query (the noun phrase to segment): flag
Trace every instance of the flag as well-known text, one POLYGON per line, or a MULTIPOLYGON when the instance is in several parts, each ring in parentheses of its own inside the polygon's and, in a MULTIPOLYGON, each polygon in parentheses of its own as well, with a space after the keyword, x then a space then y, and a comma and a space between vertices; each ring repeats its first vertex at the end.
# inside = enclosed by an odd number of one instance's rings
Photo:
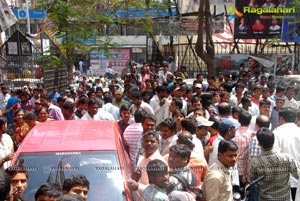
POLYGON ((46 182, 49 183, 53 183, 52 178, 52 170, 51 168, 50 173, 48 177, 46 182))
POLYGON ((61 189, 62 189, 64 180, 65 180, 64 168, 62 162, 62 158, 59 162, 57 169, 56 175, 56 179, 55 182, 60 188, 61 189))
POLYGON ((11 9, 9 7, 6 1, 7 0, 0 0, 0 32, 2 32, 4 31, 13 25, 17 22, 17 18, 16 17, 13 13, 11 9))

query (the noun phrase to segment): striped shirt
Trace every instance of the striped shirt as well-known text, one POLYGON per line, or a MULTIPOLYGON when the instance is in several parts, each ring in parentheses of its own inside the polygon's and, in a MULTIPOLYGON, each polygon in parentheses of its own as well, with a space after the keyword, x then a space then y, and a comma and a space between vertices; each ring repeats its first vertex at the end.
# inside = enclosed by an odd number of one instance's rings
POLYGON ((137 146, 141 138, 142 138, 143 128, 141 123, 133 123, 126 128, 123 134, 124 140, 126 144, 129 148, 129 155, 132 169, 135 169, 136 167, 136 158, 137 146))
POLYGON ((258 183, 260 184, 259 199, 261 201, 277 201, 282 200, 286 201, 291 199, 290 190, 290 176, 289 178, 290 172, 294 177, 299 178, 300 173, 300 169, 299 163, 297 163, 293 157, 287 154, 278 153, 272 150, 270 151, 263 151, 261 155, 251 160, 249 167, 249 174, 248 178, 251 182, 261 176, 265 176, 263 180, 258 183))

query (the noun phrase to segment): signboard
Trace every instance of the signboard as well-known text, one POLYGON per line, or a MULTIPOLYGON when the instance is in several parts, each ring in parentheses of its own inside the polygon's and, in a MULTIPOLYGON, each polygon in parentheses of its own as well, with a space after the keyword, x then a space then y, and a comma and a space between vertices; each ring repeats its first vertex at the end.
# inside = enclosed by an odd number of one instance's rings
POLYGON ((27 17, 27 11, 24 9, 18 9, 18 18, 21 19, 26 19, 27 17))
MULTIPOLYGON (((41 10, 29 9, 29 18, 32 19, 42 19, 46 17, 46 12, 45 10, 41 10)), ((14 14, 15 15, 20 19, 25 19, 27 18, 27 14, 26 9, 12 9, 12 10, 14 14)))
POLYGON ((142 53, 142 48, 138 48, 134 47, 132 49, 132 53, 142 53))
POLYGON ((17 22, 17 18, 16 17, 11 10, 8 5, 6 1, 7 0, 0 0, 0 32, 2 32, 9 28, 9 27, 13 25, 17 22))
MULTIPOLYGON (((184 30, 184 34, 192 34, 197 35, 198 33, 198 25, 199 19, 198 21, 198 16, 187 16, 181 18, 179 23, 178 24, 179 27, 183 30, 184 30)), ((218 13, 220 14, 212 15, 211 28, 211 30, 213 34, 222 33, 224 32, 224 21, 225 21, 224 17, 224 13, 218 13)), ((203 23, 203 31, 205 28, 205 23, 203 23)), ((204 31, 204 33, 205 35, 205 31, 204 31)))
MULTIPOLYGON (((177 0, 177 6, 180 14, 194 13, 198 13, 199 11, 200 0, 177 0)), ((234 0, 210 0, 210 5, 223 5, 234 4, 234 0)))
POLYGON ((130 49, 112 49, 107 53, 103 51, 94 50, 90 52, 90 60, 91 70, 94 75, 101 75, 105 74, 105 71, 107 66, 111 66, 114 71, 120 74, 122 74, 121 72, 129 67, 130 55, 130 49))
POLYGON ((278 76, 287 75, 289 71, 292 71, 293 73, 294 55, 292 54, 284 54, 280 55, 274 55, 275 59, 274 59, 276 63, 275 70, 275 75, 278 76))
POLYGON ((271 75, 281 76, 287 74, 288 71, 293 71, 294 55, 292 54, 269 55, 261 55, 239 54, 216 54, 215 56, 215 60, 216 72, 221 72, 238 73, 239 68, 241 64, 244 64, 245 70, 248 71, 248 62, 249 58, 253 59, 258 63, 259 67, 263 67, 262 66, 266 67, 266 71, 271 75))
POLYGON ((8 56, 31 56, 32 54, 32 45, 31 43, 21 32, 17 31, 13 33, 13 34, 7 41, 7 45, 6 52, 8 56))
POLYGON ((281 4, 279 0, 258 0, 244 1, 236 0, 235 8, 232 4, 229 8, 229 20, 235 20, 234 33, 234 38, 239 38, 243 39, 252 38, 257 39, 271 38, 275 36, 280 36, 282 31, 282 25, 283 19, 289 16, 294 16, 296 11, 296 7, 287 5, 285 3, 281 4))

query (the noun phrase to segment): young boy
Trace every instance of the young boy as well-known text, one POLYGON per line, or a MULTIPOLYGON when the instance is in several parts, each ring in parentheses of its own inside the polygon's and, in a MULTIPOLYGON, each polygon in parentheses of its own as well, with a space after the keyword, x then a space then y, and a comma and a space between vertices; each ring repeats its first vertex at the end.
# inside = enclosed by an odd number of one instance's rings
POLYGON ((169 179, 168 166, 162 161, 158 159, 157 159, 150 161, 147 166, 147 172, 149 181, 149 185, 144 189, 141 195, 143 201, 154 200, 168 200, 168 197, 166 193, 166 189, 169 183, 169 179))
POLYGON ((44 183, 46 184, 42 184, 38 189, 35 194, 35 201, 56 201, 58 197, 62 195, 62 193, 59 189, 58 191, 58 187, 50 183, 44 183))
POLYGON ((25 167, 18 165, 13 165, 6 169, 6 171, 11 177, 11 190, 13 193, 9 196, 14 200, 18 200, 25 201, 30 200, 25 196, 23 194, 24 192, 27 187, 28 181, 28 172, 27 172, 25 167))
POLYGON ((63 194, 77 194, 83 197, 85 201, 86 199, 87 201, 89 186, 89 182, 85 176, 83 175, 72 175, 71 177, 64 180, 63 187, 63 194))

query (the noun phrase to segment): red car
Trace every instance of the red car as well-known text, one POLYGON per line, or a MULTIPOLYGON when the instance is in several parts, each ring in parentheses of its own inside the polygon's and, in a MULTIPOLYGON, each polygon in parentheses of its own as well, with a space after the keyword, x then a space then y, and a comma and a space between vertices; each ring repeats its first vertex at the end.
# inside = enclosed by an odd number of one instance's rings
POLYGON ((29 175, 27 188, 25 194, 30 200, 34 200, 34 195, 38 187, 42 184, 48 182, 56 183, 62 185, 64 178, 68 178, 73 174, 82 174, 86 176, 90 183, 90 187, 87 200, 91 201, 106 200, 113 200, 117 201, 126 200, 132 200, 132 195, 125 181, 130 178, 130 164, 128 156, 123 146, 118 127, 117 122, 101 121, 57 121, 41 123, 34 127, 28 134, 16 153, 13 163, 20 162, 28 171, 29 175))

